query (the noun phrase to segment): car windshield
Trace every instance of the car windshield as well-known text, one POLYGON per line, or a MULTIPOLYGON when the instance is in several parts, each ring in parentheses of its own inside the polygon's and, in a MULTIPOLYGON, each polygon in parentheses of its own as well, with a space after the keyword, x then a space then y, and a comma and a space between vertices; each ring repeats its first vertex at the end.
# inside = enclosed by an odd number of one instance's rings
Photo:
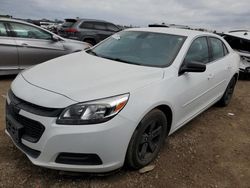
POLYGON ((126 63, 147 66, 160 67, 164 67, 168 66, 172 63, 179 51, 186 38, 187 37, 182 36, 174 35, 159 33, 148 32, 136 31, 122 31, 122 32, 115 34, 89 51, 89 54, 91 51, 94 55, 113 60, 126 63))

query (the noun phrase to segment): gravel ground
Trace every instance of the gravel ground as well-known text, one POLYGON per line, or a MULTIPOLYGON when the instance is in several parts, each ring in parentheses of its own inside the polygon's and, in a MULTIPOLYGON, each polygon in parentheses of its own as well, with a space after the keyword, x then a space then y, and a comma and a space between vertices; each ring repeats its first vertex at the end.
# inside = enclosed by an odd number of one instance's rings
MULTIPOLYGON (((124 169, 106 176, 77 173, 70 173, 42 168, 32 165, 25 155, 18 150, 4 133, 5 126, 4 117, 4 107, 5 101, 3 97, 0 97, 0 187, 99 187, 199 187, 246 187, 250 188, 250 103, 250 81, 239 81, 236 88, 235 94, 229 106, 225 108, 213 107, 208 110, 193 120, 168 138, 158 158, 154 161, 155 169, 145 174, 141 174, 137 171, 131 171, 124 169), (227 113, 234 113, 233 117, 227 113)), ((0 95, 5 95, 14 77, 2 77, 0 80, 0 95)))

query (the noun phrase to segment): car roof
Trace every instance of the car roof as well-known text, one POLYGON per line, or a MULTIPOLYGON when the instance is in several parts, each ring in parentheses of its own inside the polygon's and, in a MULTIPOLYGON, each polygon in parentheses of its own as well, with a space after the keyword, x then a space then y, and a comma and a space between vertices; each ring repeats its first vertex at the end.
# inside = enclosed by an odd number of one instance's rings
POLYGON ((16 22, 23 23, 28 24, 26 23, 31 24, 29 22, 21 20, 9 18, 1 18, 0 16, 0 21, 16 22))
POLYGON ((187 29, 174 28, 162 27, 148 27, 146 28, 136 28, 126 29, 129 31, 138 31, 151 32, 160 33, 176 35, 184 36, 189 37, 193 37, 205 35, 211 36, 219 38, 219 36, 212 33, 200 31, 193 30, 187 29))

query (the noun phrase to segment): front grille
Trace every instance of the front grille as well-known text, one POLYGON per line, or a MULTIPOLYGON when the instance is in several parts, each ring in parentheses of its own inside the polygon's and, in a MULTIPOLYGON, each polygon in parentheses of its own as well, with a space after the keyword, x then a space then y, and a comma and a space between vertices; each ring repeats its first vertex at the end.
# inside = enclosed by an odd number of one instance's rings
POLYGON ((34 143, 38 142, 42 135, 45 129, 45 128, 41 123, 23 116, 19 114, 20 109, 18 105, 14 105, 12 102, 9 104, 6 103, 6 112, 7 116, 9 116, 19 123, 24 127, 23 130, 22 138, 26 140, 34 143))
POLYGON ((24 110, 33 114, 40 115, 40 116, 53 117, 58 117, 62 111, 64 109, 56 108, 49 108, 36 105, 23 100, 15 96, 11 89, 10 91, 9 89, 8 95, 10 99, 10 100, 13 104, 18 105, 18 107, 24 110))

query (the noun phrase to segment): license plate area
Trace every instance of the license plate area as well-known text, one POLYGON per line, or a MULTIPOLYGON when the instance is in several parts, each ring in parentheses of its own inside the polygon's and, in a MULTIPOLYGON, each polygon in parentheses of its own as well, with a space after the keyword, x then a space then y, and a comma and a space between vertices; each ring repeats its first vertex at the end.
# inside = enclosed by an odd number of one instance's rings
POLYGON ((24 127, 20 124, 11 122, 12 121, 6 120, 6 128, 8 132, 12 138, 16 143, 21 143, 21 139, 24 131, 24 127))

